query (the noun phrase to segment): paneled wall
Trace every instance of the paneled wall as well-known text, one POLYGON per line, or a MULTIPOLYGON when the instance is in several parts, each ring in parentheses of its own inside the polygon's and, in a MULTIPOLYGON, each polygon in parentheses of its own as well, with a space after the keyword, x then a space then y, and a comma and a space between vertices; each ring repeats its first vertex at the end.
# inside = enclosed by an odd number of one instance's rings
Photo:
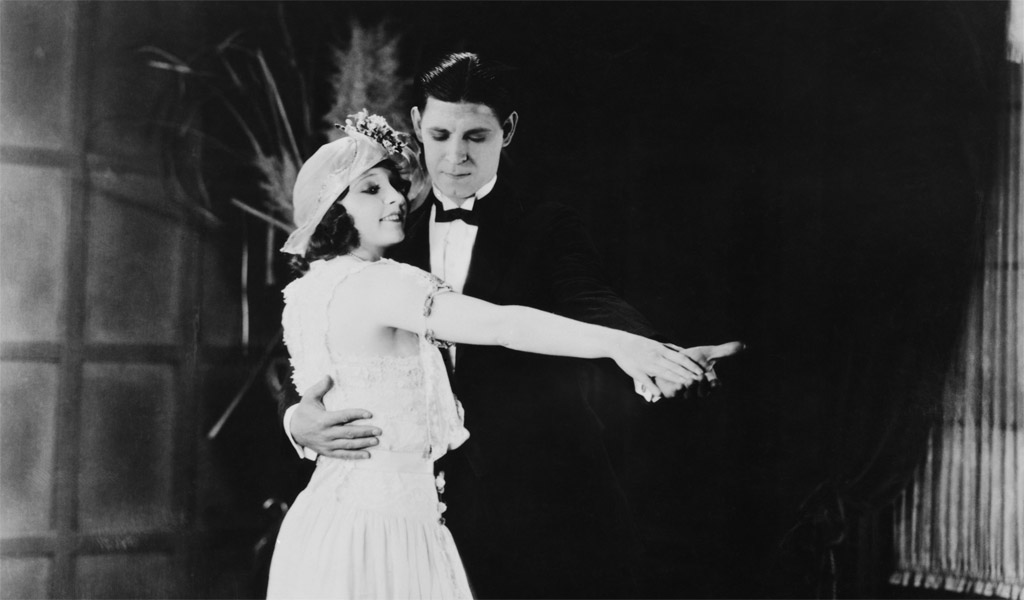
POLYGON ((15 598, 74 597, 179 597, 206 593, 194 580, 199 544, 197 512, 203 445, 198 379, 204 368, 202 347, 237 345, 237 321, 227 307, 231 296, 212 274, 223 259, 210 249, 211 234, 194 222, 161 174, 159 140, 150 124, 152 110, 167 81, 142 61, 137 48, 149 43, 182 53, 202 37, 199 4, 178 2, 4 2, 0 4, 2 67, 0 85, 0 342, 0 552, 0 596, 15 598), (217 315, 211 326, 200 332, 203 314, 217 315))

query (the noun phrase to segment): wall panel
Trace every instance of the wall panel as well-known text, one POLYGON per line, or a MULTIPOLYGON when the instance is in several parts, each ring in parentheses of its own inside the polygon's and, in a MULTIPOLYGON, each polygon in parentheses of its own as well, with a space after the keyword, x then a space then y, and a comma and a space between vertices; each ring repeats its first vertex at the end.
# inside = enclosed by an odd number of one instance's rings
POLYGON ((141 554, 118 554, 83 556, 79 557, 76 570, 78 583, 77 596, 81 598, 123 599, 173 598, 178 596, 174 588, 173 563, 170 556, 160 553, 143 553, 141 554))
POLYGON ((26 599, 45 598, 49 597, 48 591, 49 581, 52 571, 52 560, 46 557, 18 558, 5 557, 0 560, 0 598, 9 599, 26 599))
POLYGON ((159 137, 153 122, 159 103, 166 100, 174 80, 170 74, 147 66, 148 55, 138 52, 139 47, 152 46, 183 57, 189 56, 179 48, 183 40, 190 40, 189 15, 195 12, 197 4, 186 2, 104 2, 97 4, 99 27, 97 31, 96 58, 93 87, 97 95, 90 131, 90 151, 106 155, 129 158, 136 164, 156 170, 159 165, 159 137))
POLYGON ((178 341, 181 276, 180 272, 182 231, 181 225, 166 217, 130 203, 99 195, 93 198, 89 222, 88 243, 86 337, 88 341, 108 343, 172 344, 178 341))
POLYGON ((65 286, 66 201, 63 170, 4 164, 0 169, 0 242, 0 280, 2 308, 0 323, 0 338, 6 342, 55 341, 61 336, 62 302, 65 286))
POLYGON ((71 136, 71 97, 70 90, 73 80, 76 3, 50 3, 45 10, 40 10, 30 2, 7 1, 0 3, 0 136, 5 144, 61 150, 69 145, 71 136))
POLYGON ((173 409, 176 397, 174 368, 164 365, 138 365, 115 363, 90 363, 85 365, 80 427, 81 437, 79 483, 79 528, 85 531, 124 532, 152 531, 177 525, 178 517, 175 513, 172 494, 173 468, 173 409))
POLYGON ((43 363, 5 362, 0 365, 0 476, 4 484, 0 487, 0 531, 5 535, 45 532, 51 528, 58 373, 57 365, 43 363))

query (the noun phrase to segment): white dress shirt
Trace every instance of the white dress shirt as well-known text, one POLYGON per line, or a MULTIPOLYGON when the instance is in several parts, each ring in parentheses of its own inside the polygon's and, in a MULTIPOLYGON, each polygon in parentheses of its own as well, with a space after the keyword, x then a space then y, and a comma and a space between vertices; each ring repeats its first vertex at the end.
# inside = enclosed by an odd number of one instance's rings
MULTIPOLYGON (((437 205, 432 205, 429 224, 430 268, 432 273, 446 282, 458 293, 463 292, 479 227, 475 225, 471 225, 460 219, 448 222, 436 222, 437 205)), ((476 203, 492 191, 497 181, 496 176, 483 185, 474 195, 463 201, 461 208, 468 211, 473 210, 476 203)), ((457 203, 445 195, 435 186, 432 191, 444 210, 451 210, 460 207, 457 203)), ((451 367, 455 369, 456 348, 454 344, 448 350, 451 367)))
MULTIPOLYGON (((431 272, 453 287, 456 292, 462 293, 467 275, 479 226, 468 224, 461 219, 440 223, 435 221, 437 205, 431 207, 429 230, 430 262, 431 272)), ((476 202, 483 198, 493 190, 497 180, 496 175, 473 195, 462 203, 461 208, 470 211, 474 209, 476 202)), ((434 194, 444 210, 451 210, 460 207, 457 203, 446 196, 434 187, 434 194)))

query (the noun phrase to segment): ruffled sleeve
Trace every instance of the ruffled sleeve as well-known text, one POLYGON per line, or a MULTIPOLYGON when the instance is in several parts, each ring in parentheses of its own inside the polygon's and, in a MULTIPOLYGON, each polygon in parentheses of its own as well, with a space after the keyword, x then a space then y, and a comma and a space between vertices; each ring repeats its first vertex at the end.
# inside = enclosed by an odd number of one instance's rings
POLYGON ((451 342, 437 339, 429 324, 435 298, 440 294, 454 292, 453 288, 435 275, 409 265, 399 263, 402 274, 416 279, 424 291, 423 308, 424 323, 421 334, 426 341, 439 348, 448 348, 452 346, 451 342))

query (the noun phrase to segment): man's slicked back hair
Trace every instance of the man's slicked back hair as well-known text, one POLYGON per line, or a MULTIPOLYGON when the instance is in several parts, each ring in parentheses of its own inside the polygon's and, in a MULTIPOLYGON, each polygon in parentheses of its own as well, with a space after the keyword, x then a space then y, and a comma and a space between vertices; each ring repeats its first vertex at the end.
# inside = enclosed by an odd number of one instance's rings
POLYGON ((450 54, 442 58, 434 67, 427 70, 418 78, 418 106, 423 112, 428 96, 444 102, 482 104, 491 108, 501 124, 515 108, 514 85, 512 79, 513 69, 508 66, 484 59, 475 53, 463 52, 450 54))

